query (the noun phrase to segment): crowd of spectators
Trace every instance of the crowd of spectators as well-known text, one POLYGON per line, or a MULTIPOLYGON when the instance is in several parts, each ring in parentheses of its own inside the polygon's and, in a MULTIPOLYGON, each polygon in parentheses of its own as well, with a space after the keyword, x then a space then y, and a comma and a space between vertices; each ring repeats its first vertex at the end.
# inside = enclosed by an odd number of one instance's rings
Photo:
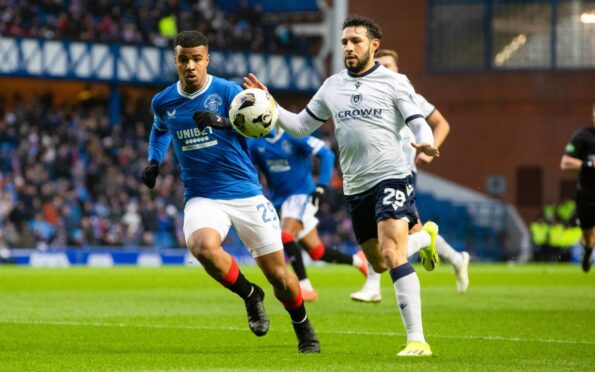
POLYGON ((545 204, 538 218, 531 222, 529 226, 533 245, 533 259, 536 261, 544 261, 548 262, 557 261, 568 261, 572 259, 573 248, 577 248, 582 252, 579 245, 581 238, 581 230, 578 224, 576 212, 576 202, 572 199, 568 199, 556 204, 545 204))
POLYGON ((246 0, 241 1, 236 12, 230 13, 221 11, 214 0, 25 0, 0 0, 0 35, 22 37, 38 37, 48 39, 63 39, 98 42, 113 42, 167 47, 180 30, 197 30, 203 32, 209 39, 211 48, 218 50, 234 50, 301 53, 311 53, 311 44, 305 38, 295 38, 288 26, 280 22, 274 14, 264 15, 261 5, 250 6, 246 0))
MULTIPOLYGON (((178 170, 171 150, 161 167, 157 185, 152 191, 140 183, 140 173, 146 165, 147 141, 152 119, 148 100, 140 99, 132 104, 127 98, 120 123, 110 126, 108 122, 106 101, 83 94, 84 100, 73 104, 57 104, 49 93, 32 100, 25 100, 18 96, 0 98, 0 248, 34 248, 106 246, 155 246, 161 248, 185 247, 182 230, 183 210, 183 187, 178 178, 178 170)), ((340 173, 337 169, 327 201, 319 212, 321 236, 327 245, 354 247, 351 223, 344 206, 341 191, 340 173)), ((327 141, 333 141, 333 137, 328 130, 320 133, 327 141)), ((227 244, 240 243, 235 234, 231 234, 227 244)))

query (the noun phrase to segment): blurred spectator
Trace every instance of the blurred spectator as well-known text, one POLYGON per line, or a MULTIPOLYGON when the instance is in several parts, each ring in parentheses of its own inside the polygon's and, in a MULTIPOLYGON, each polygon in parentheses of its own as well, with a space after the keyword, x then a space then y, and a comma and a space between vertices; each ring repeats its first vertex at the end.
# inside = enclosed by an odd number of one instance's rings
POLYGON ((544 205, 541 215, 537 218, 529 225, 534 249, 534 261, 569 261, 571 257, 571 249, 579 243, 581 236, 581 231, 576 220, 576 203, 572 200, 565 200, 558 205, 548 204, 544 205))
POLYGON ((163 47, 168 45, 180 29, 195 29, 202 32, 209 38, 211 49, 223 49, 253 51, 286 52, 303 54, 316 52, 308 49, 317 44, 294 37, 287 25, 281 24, 275 16, 263 17, 263 10, 260 4, 251 7, 248 1, 241 1, 238 10, 233 14, 225 14, 215 6, 215 2, 211 0, 141 0, 137 1, 119 0, 98 0, 94 1, 76 0, 47 0, 33 1, 29 0, 15 1, 0 1, 0 35, 20 37, 37 37, 51 39, 72 39, 81 41, 104 42, 113 42, 148 45, 163 47))
POLYGON ((170 40, 174 39, 178 33, 175 15, 171 14, 160 19, 158 24, 160 36, 165 39, 170 40))

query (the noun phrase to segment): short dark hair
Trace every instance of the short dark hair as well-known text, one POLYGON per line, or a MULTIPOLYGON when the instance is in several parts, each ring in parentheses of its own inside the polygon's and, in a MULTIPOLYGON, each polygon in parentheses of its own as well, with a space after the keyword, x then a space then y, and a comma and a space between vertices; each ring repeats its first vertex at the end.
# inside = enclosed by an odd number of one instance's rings
POLYGON ((174 41, 174 48, 180 46, 183 48, 188 48, 200 46, 204 46, 208 48, 208 40, 206 36, 200 32, 190 30, 192 31, 183 31, 179 33, 176 37, 174 41))
POLYGON ((382 32, 378 24, 370 18, 355 15, 347 18, 344 22, 342 26, 342 30, 348 27, 356 27, 361 26, 366 28, 369 39, 382 39, 382 32))
POLYGON ((389 49, 380 49, 375 52, 375 58, 384 57, 384 56, 388 56, 392 57, 397 65, 398 65, 398 54, 396 51, 389 49))

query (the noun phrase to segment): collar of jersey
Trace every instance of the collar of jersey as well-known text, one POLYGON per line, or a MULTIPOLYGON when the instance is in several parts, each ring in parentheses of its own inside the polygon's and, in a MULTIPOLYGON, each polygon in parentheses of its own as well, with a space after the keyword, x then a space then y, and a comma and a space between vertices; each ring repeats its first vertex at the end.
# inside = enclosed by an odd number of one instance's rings
POLYGON ((375 62, 374 66, 364 73, 359 75, 351 73, 351 72, 347 70, 347 72, 350 77, 359 78, 364 77, 368 75, 373 72, 380 67, 380 64, 377 62, 375 62))
POLYGON ((177 91, 182 97, 190 99, 194 99, 196 98, 205 92, 210 86, 212 81, 212 77, 211 75, 207 75, 207 81, 203 88, 191 94, 184 92, 181 87, 181 82, 179 81, 177 82, 176 87, 177 91))

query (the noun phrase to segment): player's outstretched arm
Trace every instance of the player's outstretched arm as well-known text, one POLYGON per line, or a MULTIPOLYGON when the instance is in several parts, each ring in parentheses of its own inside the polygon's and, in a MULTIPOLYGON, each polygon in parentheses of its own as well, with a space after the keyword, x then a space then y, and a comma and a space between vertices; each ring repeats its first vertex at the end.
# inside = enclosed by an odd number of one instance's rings
MULTIPOLYGON (((290 134, 293 136, 298 138, 308 136, 324 123, 314 119, 307 113, 306 110, 302 110, 298 115, 285 109, 277 103, 279 108, 279 113, 278 124, 290 134)), ((255 88, 264 90, 268 92, 268 88, 252 73, 249 73, 247 77, 244 77, 243 87, 247 89, 255 88)))

